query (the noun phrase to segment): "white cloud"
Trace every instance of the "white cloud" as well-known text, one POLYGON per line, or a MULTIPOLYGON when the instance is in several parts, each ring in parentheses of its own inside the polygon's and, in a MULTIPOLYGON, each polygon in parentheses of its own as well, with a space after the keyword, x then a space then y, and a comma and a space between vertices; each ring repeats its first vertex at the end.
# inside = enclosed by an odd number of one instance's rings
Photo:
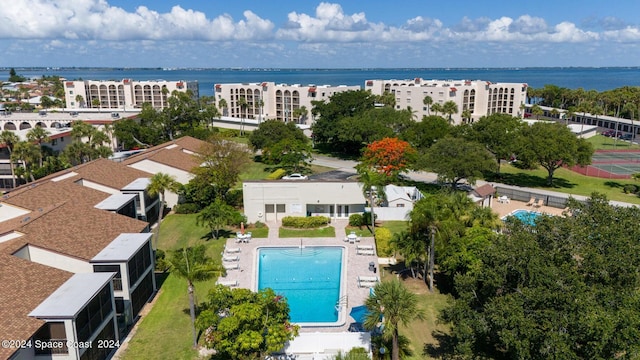
POLYGON ((138 7, 130 11, 109 4, 109 0, 6 0, 0 8, 0 41, 5 45, 5 62, 32 58, 27 55, 30 50, 44 60, 68 49, 82 55, 104 53, 95 60, 113 61, 113 53, 118 52, 122 58, 127 49, 135 48, 140 55, 130 55, 132 60, 147 58, 154 62, 162 62, 166 59, 177 62, 191 58, 201 58, 200 66, 233 58, 234 64, 247 59, 259 62, 264 59, 277 61, 281 58, 293 62, 297 59, 328 59, 323 64, 328 64, 331 57, 337 62, 375 65, 377 59, 389 64, 407 61, 434 66, 430 61, 454 61, 471 53, 493 59, 513 53, 552 54, 567 52, 566 58, 571 60, 571 44, 600 50, 625 42, 625 55, 639 51, 635 45, 640 43, 640 28, 615 17, 587 18, 579 24, 567 21, 552 24, 545 18, 524 14, 518 17, 497 16, 473 18, 463 17, 458 23, 446 24, 440 19, 421 14, 393 24, 368 19, 365 12, 346 13, 339 3, 321 2, 309 13, 291 11, 279 18, 268 19, 246 9, 239 20, 226 13, 210 14, 176 5, 164 12, 155 11, 152 5, 138 7))

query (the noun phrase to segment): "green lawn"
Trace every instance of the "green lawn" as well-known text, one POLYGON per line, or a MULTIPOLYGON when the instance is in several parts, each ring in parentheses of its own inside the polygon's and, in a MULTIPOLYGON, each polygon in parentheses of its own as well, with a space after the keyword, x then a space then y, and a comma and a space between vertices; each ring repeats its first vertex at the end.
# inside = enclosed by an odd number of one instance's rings
POLYGON ((389 229, 393 235, 407 230, 408 222, 406 221, 385 221, 379 226, 389 229))
POLYGON ((335 228, 331 226, 321 228, 313 229, 302 229, 282 228, 284 227, 279 228, 279 238, 314 237, 328 237, 335 238, 335 228))
POLYGON ((631 144, 630 142, 611 137, 606 137, 602 135, 597 135, 587 139, 593 146, 595 150, 608 150, 617 149, 621 150, 626 149, 633 149, 640 150, 640 145, 635 144, 631 144))
POLYGON ((636 204, 640 204, 640 198, 635 195, 624 194, 623 190, 624 184, 634 184, 638 185, 638 182, 630 179, 607 179, 585 176, 563 168, 556 170, 554 174, 554 185, 550 187, 546 185, 547 170, 541 168, 534 170, 524 170, 516 168, 510 165, 502 165, 500 178, 491 181, 512 185, 535 188, 539 188, 569 194, 589 196, 595 191, 605 194, 608 199, 636 204))
MULTIPOLYGON (((197 357, 197 353, 191 348, 192 338, 190 324, 189 305, 186 280, 170 274, 163 283, 155 300, 156 302, 151 310, 138 325, 137 333, 130 341, 127 349, 123 355, 123 359, 192 359, 197 357)), ((196 214, 180 215, 173 214, 166 217, 162 222, 158 249, 168 250, 200 244, 205 244, 208 253, 215 261, 220 262, 221 254, 224 248, 225 240, 209 240, 209 230, 196 225, 196 214)), ((195 284, 196 294, 196 303, 204 301, 208 290, 215 284, 216 278, 195 284)))
MULTIPOLYGON (((435 293, 430 293, 426 285, 422 279, 414 279, 409 276, 403 279, 403 283, 409 290, 418 295, 418 306, 425 312, 425 319, 412 321, 408 326, 400 326, 400 333, 409 338, 414 355, 409 360, 428 359, 432 358, 425 354, 425 348, 430 345, 437 347, 439 341, 433 336, 433 332, 440 333, 447 333, 450 328, 446 325, 438 322, 438 317, 439 313, 447 304, 450 296, 439 293, 436 287, 435 293)), ((382 268, 382 280, 384 281, 396 276, 389 267, 382 268)), ((405 276, 411 273, 405 272, 405 276)))

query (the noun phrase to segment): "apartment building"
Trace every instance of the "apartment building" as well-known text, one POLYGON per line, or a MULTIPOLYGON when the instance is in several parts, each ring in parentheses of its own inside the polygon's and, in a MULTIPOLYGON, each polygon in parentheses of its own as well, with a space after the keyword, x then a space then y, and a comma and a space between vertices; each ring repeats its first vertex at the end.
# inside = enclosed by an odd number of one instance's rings
POLYGON ((222 115, 234 118, 255 119, 259 121, 271 119, 310 125, 315 121, 311 111, 313 107, 312 101, 326 101, 334 94, 339 92, 360 90, 360 86, 351 86, 341 85, 337 86, 325 85, 277 84, 273 82, 264 82, 260 83, 246 83, 216 84, 214 89, 217 102, 222 115), (221 100, 225 101, 227 106, 219 105, 221 100))
POLYGON ((143 218, 154 218, 159 202, 157 197, 150 197, 142 187, 148 180, 149 174, 118 163, 100 159, 49 176, 11 191, 0 198, 0 303, 0 338, 21 341, 7 342, 0 350, 0 358, 19 359, 55 358, 60 359, 106 359, 114 352, 144 305, 153 295, 157 288, 154 275, 154 260, 149 223, 143 218))
MULTIPOLYGON (((430 106, 424 104, 424 98, 428 96, 432 99, 432 103, 441 105, 452 100, 458 107, 458 113, 452 114, 451 119, 454 124, 459 124, 466 121, 473 122, 483 116, 499 113, 509 114, 520 118, 524 112, 523 107, 526 101, 527 84, 521 83, 494 83, 490 81, 474 80, 427 80, 420 78, 405 80, 365 80, 365 89, 376 95, 381 95, 387 92, 394 94, 396 102, 396 109, 406 109, 411 108, 418 120, 427 115, 434 114, 430 106), (463 118, 464 110, 469 110, 470 118, 463 118)), ((443 115, 441 111, 438 115, 443 115)))
POLYGON ((81 109, 85 108, 115 110, 140 109, 144 103, 149 103, 157 110, 168 106, 168 99, 173 91, 185 92, 189 90, 194 98, 199 98, 199 89, 197 81, 171 81, 161 80, 137 81, 129 79, 118 81, 87 80, 81 81, 64 81, 64 86, 66 109, 81 109))

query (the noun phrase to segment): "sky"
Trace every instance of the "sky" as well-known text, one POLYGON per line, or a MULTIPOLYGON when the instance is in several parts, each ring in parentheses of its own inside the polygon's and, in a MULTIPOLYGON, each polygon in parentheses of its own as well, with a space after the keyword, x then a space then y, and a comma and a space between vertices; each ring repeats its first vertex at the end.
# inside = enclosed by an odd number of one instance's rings
POLYGON ((0 10, 0 67, 147 67, 192 68, 452 68, 579 66, 583 67, 640 66, 640 0, 539 0, 531 1, 509 0, 454 0, 442 1, 420 0, 347 0, 324 2, 304 0, 14 0, 3 0, 0 10))

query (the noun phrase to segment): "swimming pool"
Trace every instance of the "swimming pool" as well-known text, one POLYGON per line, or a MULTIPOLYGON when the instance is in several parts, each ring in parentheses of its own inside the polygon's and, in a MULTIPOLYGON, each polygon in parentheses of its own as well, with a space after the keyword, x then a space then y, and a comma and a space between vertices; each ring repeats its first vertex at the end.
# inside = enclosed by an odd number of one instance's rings
POLYGON ((339 319, 339 313, 336 306, 341 296, 341 278, 343 259, 343 247, 279 247, 277 248, 258 248, 257 280, 258 289, 271 288, 277 293, 286 296, 289 305, 291 321, 295 323, 336 323, 339 319))
POLYGON ((539 212, 531 211, 529 210, 519 209, 514 211, 505 217, 502 219, 504 219, 509 216, 511 216, 515 217, 519 220, 525 224, 532 226, 535 226, 536 219, 540 216, 543 215, 539 212))

